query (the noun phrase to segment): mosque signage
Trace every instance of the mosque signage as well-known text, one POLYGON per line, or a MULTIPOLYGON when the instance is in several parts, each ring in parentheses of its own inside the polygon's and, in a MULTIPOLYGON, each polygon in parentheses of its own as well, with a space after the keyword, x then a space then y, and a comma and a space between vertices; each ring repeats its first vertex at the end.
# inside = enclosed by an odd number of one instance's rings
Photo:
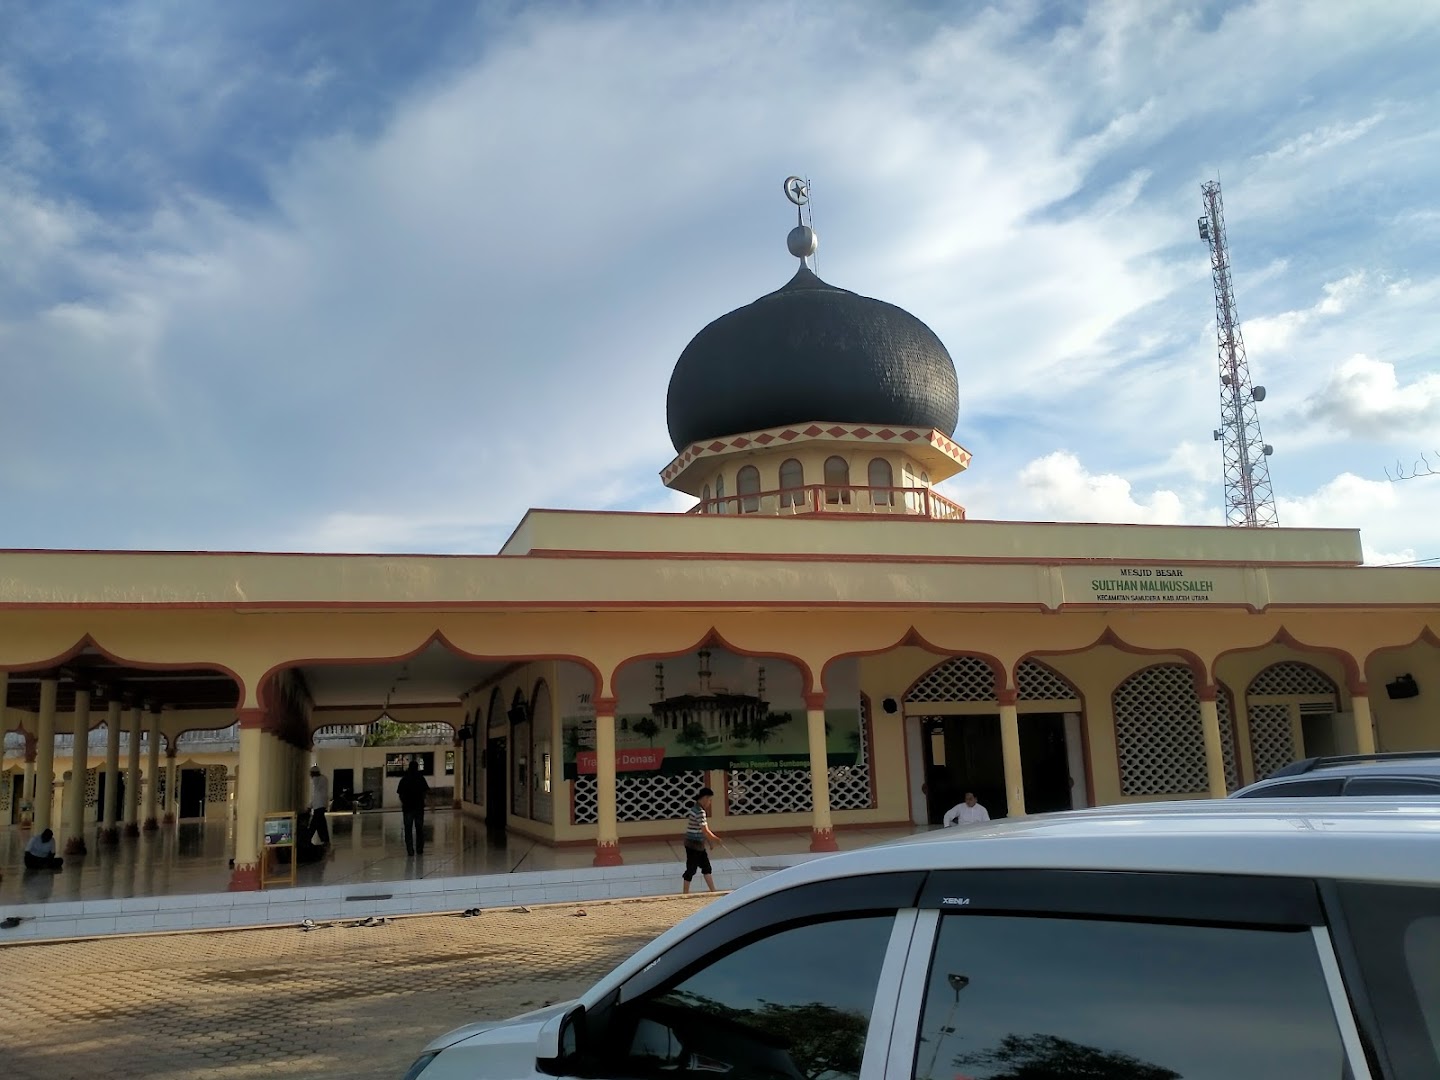
POLYGON ((1089 588, 1098 603, 1117 603, 1192 604, 1209 602, 1215 597, 1216 583, 1212 573, 1183 568, 1123 567, 1090 577, 1089 588))
MULTIPOLYGON (((624 667, 615 679, 617 772, 672 774, 707 770, 808 768, 810 753, 803 681, 796 665, 780 658, 742 656, 720 648, 704 648, 688 655, 657 661, 636 661, 624 667)), ((830 767, 856 766, 864 738, 860 720, 858 670, 854 660, 827 669, 826 744, 830 767)), ((566 708, 562 716, 565 778, 595 774, 594 712, 583 691, 576 691, 576 706, 566 708)))

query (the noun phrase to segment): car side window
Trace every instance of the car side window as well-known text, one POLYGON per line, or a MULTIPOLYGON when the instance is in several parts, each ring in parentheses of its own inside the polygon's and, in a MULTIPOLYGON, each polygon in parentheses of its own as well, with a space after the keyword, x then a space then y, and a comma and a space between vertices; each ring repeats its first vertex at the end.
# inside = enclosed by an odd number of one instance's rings
POLYGON ((1440 781, 1411 777, 1395 777, 1371 776, 1369 777, 1353 777, 1346 783, 1344 795, 1357 797, 1370 796, 1440 796, 1440 781))
POLYGON ((1337 888, 1369 1001, 1396 1080, 1440 1077, 1440 888, 1356 883, 1339 883, 1337 888))
POLYGON ((926 989, 913 1073, 917 1080, 1089 1077, 1134 1080, 1337 1079, 1351 1074, 1314 939, 1310 930, 1273 930, 1084 919, 948 914, 941 918, 926 989))
POLYGON ((734 1080, 751 1077, 797 1080, 858 1078, 880 974, 894 926, 893 913, 805 923, 754 936, 673 983, 659 987, 635 1001, 619 1006, 606 1037, 604 1076, 725 1075, 734 1080))
POLYGON ((1320 778, 1300 779, 1258 787, 1241 793, 1241 797, 1254 798, 1280 798, 1340 795, 1344 784, 1344 778, 1320 778))

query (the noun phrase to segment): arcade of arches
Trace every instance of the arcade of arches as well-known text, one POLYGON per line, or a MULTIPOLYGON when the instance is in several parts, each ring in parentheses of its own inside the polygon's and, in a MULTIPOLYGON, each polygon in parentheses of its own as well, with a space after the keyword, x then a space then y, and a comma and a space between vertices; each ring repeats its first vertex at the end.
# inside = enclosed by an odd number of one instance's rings
MULTIPOLYGON (((235 888, 255 888, 261 815, 304 805, 306 769, 318 759, 332 776, 360 751, 331 749, 329 734, 367 725, 383 710, 397 722, 444 732, 445 780, 458 811, 554 845, 593 845, 597 865, 619 863, 626 839, 674 835, 698 786, 715 788, 717 831, 809 830, 814 851, 835 849, 847 830, 936 821, 968 789, 998 817, 1117 802, 1221 796, 1303 755, 1435 748, 1439 731, 1429 696, 1440 692, 1440 649, 1434 609, 1279 610, 1066 608, 1038 611, 776 605, 761 611, 744 602, 694 611, 643 605, 536 610, 444 610, 430 602, 382 609, 314 604, 315 610, 222 610, 155 603, 106 610, 17 608, 0 627, 0 685, 5 691, 4 727, 24 753, 7 759, 1 811, 12 821, 29 805, 34 828, 50 825, 73 852, 166 822, 185 797, 234 827, 235 888), (83 772, 66 768, 64 736, 105 729, 104 754, 83 772), (235 728, 233 749, 206 750, 205 737, 235 728)), ((545 556, 546 571, 563 579, 569 557, 545 556)), ((862 563, 849 571, 861 580, 880 571, 862 563)))

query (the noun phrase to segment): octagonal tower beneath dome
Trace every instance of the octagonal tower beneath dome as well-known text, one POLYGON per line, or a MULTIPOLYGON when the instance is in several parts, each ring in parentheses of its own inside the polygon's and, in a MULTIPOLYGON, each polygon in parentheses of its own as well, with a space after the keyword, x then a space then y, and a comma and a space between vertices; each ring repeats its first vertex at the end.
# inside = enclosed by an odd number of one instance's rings
POLYGON ((963 519, 964 509, 932 490, 934 485, 966 469, 971 455, 952 438, 958 421, 958 378, 948 350, 924 322, 897 306, 830 285, 817 276, 809 264, 819 240, 801 216, 809 195, 802 181, 791 176, 784 187, 800 219, 786 241, 791 254, 801 260, 798 270, 786 285, 709 323, 685 347, 672 373, 667 400, 668 429, 677 455, 661 474, 665 485, 698 498, 692 513, 794 515, 825 513, 874 514, 963 519))

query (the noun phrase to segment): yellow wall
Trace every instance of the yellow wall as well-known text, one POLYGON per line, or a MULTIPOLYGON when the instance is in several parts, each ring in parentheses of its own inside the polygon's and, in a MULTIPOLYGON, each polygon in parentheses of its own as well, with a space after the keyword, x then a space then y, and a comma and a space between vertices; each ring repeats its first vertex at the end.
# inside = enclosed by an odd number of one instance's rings
POLYGON ((1377 749, 1388 751, 1429 750, 1440 748, 1440 691, 1440 648, 1424 641, 1406 648, 1379 653, 1372 658, 1366 670, 1372 711, 1376 723, 1377 749), (1411 699, 1389 700, 1384 686, 1403 673, 1413 674, 1419 688, 1419 695, 1411 699))

